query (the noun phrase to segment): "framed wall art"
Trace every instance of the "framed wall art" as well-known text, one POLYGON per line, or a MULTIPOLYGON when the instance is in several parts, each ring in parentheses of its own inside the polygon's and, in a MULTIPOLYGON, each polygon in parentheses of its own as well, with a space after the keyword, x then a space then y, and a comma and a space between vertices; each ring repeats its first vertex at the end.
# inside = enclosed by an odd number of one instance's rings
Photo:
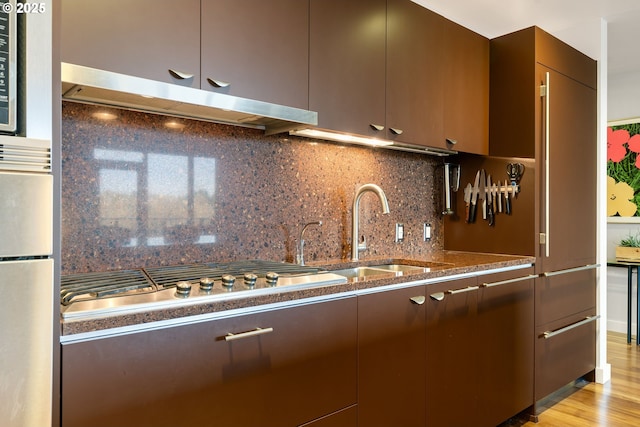
POLYGON ((640 117, 631 119, 609 122, 607 129, 607 212, 608 222, 633 223, 640 223, 640 117))

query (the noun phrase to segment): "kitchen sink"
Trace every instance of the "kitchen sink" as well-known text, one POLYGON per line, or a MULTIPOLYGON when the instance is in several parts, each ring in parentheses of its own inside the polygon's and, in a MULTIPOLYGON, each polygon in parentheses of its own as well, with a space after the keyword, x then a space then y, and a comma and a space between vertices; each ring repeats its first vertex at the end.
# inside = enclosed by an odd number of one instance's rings
POLYGON ((397 263, 392 263, 366 266, 362 266, 345 269, 335 270, 330 272, 349 278, 347 279, 365 279, 372 276, 379 276, 383 275, 400 276, 411 274, 429 272, 432 268, 449 266, 449 264, 427 262, 420 266, 397 263))

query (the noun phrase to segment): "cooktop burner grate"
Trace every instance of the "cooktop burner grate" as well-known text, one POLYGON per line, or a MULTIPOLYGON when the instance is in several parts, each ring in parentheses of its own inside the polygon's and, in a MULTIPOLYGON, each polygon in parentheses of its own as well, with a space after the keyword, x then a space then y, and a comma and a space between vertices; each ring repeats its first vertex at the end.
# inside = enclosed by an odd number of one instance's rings
POLYGON ((124 270, 109 272, 75 274, 61 277, 61 290, 60 297, 62 305, 68 305, 74 302, 102 298, 126 293, 128 295, 142 293, 156 292, 157 288, 141 270, 124 270))

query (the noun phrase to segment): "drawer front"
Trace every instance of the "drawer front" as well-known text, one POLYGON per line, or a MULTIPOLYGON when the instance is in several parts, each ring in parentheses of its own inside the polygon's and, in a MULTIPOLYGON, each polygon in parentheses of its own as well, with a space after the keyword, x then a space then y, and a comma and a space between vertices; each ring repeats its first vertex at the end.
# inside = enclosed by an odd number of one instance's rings
POLYGON ((559 274, 548 277, 542 277, 536 280, 536 325, 544 325, 567 317, 583 311, 595 308, 596 304, 596 268, 559 274))
POLYGON ((595 369, 596 347, 596 336, 597 318, 594 309, 590 309, 563 320, 536 327, 535 364, 535 401, 539 400, 558 389, 595 369))
POLYGON ((139 427, 271 426, 298 425, 354 404, 357 400, 356 367, 357 362, 356 297, 351 297, 193 324, 65 345, 62 350, 62 424, 66 427, 104 426, 139 427))

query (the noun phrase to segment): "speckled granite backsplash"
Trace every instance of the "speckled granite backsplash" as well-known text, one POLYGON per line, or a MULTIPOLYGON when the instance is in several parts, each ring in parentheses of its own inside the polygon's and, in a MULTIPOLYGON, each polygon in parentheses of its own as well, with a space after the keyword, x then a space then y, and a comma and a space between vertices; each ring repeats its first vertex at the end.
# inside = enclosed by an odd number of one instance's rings
POLYGON ((374 256, 423 256, 442 249, 441 187, 442 159, 424 155, 340 145, 281 135, 263 136, 263 131, 189 120, 178 120, 183 127, 167 127, 165 122, 176 120, 156 115, 64 102, 62 128, 62 274, 202 262, 219 262, 250 259, 262 259, 294 262, 300 231, 305 223, 322 220, 323 226, 310 226, 305 232, 305 257, 307 261, 347 259, 350 255, 352 202, 356 188, 365 183, 376 183, 386 192, 391 213, 384 216, 378 199, 370 192, 363 196, 360 207, 360 234, 367 237, 368 250, 360 254, 363 259, 374 256), (396 222, 405 223, 405 241, 394 243, 396 222), (432 223, 432 241, 423 242, 423 222, 432 223))

